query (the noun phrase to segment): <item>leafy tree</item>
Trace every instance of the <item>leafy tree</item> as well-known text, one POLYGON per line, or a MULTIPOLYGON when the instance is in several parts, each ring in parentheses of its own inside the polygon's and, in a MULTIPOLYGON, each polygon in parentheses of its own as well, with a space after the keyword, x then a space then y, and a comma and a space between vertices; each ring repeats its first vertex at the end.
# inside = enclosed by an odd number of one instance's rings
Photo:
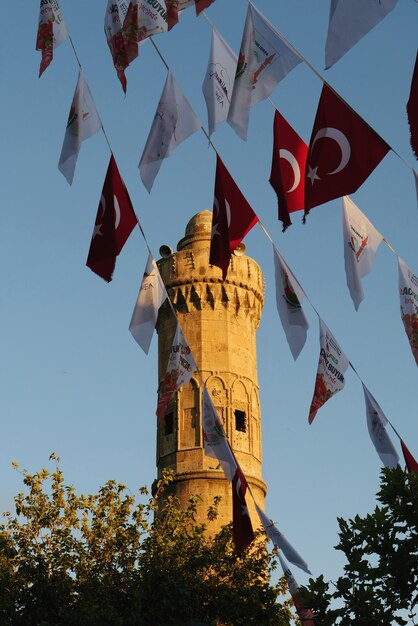
POLYGON ((339 544, 335 547, 346 555, 347 563, 344 567, 344 574, 334 583, 325 582, 323 576, 309 582, 309 587, 302 589, 305 605, 312 607, 320 626, 384 626, 416 624, 418 595, 418 473, 407 474, 399 466, 396 469, 382 469, 381 487, 376 497, 382 506, 377 506, 372 513, 363 517, 357 516, 352 520, 339 519, 339 544))
MULTIPOLYGON (((230 527, 225 527, 212 538, 205 535, 205 525, 195 523, 195 515, 198 498, 193 496, 184 510, 177 499, 162 492, 173 476, 167 472, 158 484, 156 495, 150 498, 146 489, 141 489, 139 500, 122 485, 110 480, 94 495, 77 495, 73 486, 65 486, 58 458, 51 456, 57 463, 53 472, 44 469, 34 474, 22 471, 26 492, 15 496, 15 516, 7 512, 0 528, 0 624, 16 626, 178 626, 200 624, 207 626, 271 625, 282 626, 290 625, 291 615, 286 603, 277 603, 278 595, 284 591, 284 584, 272 585, 271 574, 277 563, 269 554, 262 539, 256 542, 254 548, 238 558, 234 553, 230 527), (158 505, 159 517, 153 517, 158 505)), ((208 525, 216 516, 216 500, 208 512, 208 525)))

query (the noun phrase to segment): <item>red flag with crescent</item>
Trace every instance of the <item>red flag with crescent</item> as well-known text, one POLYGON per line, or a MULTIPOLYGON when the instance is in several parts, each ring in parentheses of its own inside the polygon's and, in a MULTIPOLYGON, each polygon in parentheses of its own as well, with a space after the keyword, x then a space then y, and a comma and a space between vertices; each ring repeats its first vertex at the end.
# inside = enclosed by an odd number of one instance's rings
POLYGON ((417 55, 413 73, 409 98, 407 105, 407 113, 410 130, 410 138, 411 146, 416 157, 418 160, 418 52, 417 55))
POLYGON ((305 169, 308 147, 280 113, 276 110, 274 118, 273 134, 274 140, 271 173, 269 181, 276 193, 278 200, 278 219, 282 221, 284 232, 291 223, 290 213, 304 209, 305 179, 305 169))
POLYGON ((247 488, 247 482, 241 469, 238 464, 232 481, 233 501, 233 539, 236 550, 239 556, 254 540, 254 534, 246 502, 245 496, 247 488))
POLYGON ((245 236, 259 220, 218 155, 215 178, 214 201, 212 224, 210 254, 209 263, 222 269, 223 279, 225 280, 229 265, 231 254, 241 242, 245 236))
POLYGON ((116 259, 132 231, 138 222, 127 190, 119 172, 116 162, 112 153, 104 183, 96 218, 86 265, 94 272, 108 282, 112 281, 112 275, 115 267, 116 259))
POLYGON ((353 193, 359 188, 391 148, 375 131, 324 83, 311 136, 306 164, 305 181, 305 216, 315 206, 339 197, 353 193))

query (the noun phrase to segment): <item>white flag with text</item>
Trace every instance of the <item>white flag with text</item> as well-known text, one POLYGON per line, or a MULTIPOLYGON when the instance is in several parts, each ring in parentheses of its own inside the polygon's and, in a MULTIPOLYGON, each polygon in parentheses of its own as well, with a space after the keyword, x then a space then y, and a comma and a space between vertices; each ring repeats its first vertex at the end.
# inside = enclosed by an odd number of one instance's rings
POLYGON ((377 453, 385 467, 394 468, 399 464, 399 457, 387 433, 386 428, 388 421, 378 403, 363 383, 363 389, 365 397, 367 421, 368 431, 377 453))
POLYGON ((401 317, 416 364, 418 365, 418 278, 402 259, 398 255, 398 280, 400 299, 400 303, 401 317))

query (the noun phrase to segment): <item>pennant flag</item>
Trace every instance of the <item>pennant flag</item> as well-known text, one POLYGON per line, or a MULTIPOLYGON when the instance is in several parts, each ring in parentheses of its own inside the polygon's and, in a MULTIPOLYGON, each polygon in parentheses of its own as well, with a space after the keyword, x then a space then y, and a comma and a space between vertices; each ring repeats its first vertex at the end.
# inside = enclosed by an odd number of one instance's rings
POLYGON ((195 0, 196 14, 199 15, 202 11, 210 6, 215 0, 195 0))
POLYGON ((247 490, 247 482, 238 464, 232 481, 233 507, 233 539, 236 551, 238 555, 242 554, 247 547, 251 544, 254 539, 254 534, 248 509, 246 503, 245 495, 247 490))
POLYGON ((94 272, 108 282, 112 280, 116 259, 132 231, 138 222, 127 190, 121 177, 114 157, 111 155, 102 191, 86 265, 94 272))
POLYGON ((368 430, 375 449, 385 467, 394 468, 399 464, 399 457, 388 435, 385 427, 388 421, 378 403, 363 383, 363 387, 365 398, 368 430))
POLYGON ((299 593, 299 587, 291 571, 279 553, 279 558, 287 584, 290 593, 296 610, 299 617, 300 621, 303 626, 315 626, 314 615, 311 609, 307 609, 305 608, 299 593))
POLYGON ((138 55, 138 47, 137 43, 129 42, 125 39, 122 26, 128 9, 127 0, 109 0, 106 11, 104 28, 107 41, 110 51, 112 55, 113 63, 122 86, 124 93, 126 93, 127 82, 124 71, 129 65, 138 55))
POLYGON ((266 533, 275 546, 280 549, 288 560, 308 574, 312 574, 303 558, 298 553, 291 545, 284 536, 277 528, 272 521, 261 509, 257 504, 256 506, 257 511, 266 533))
POLYGON ((228 481, 232 483, 233 515, 233 538, 237 553, 241 554, 254 539, 254 535, 245 498, 247 487, 247 482, 237 462, 226 436, 221 422, 207 390, 204 385, 202 405, 202 417, 205 454, 218 460, 228 481))
POLYGON ((401 316, 409 342, 416 363, 418 366, 418 278, 398 255, 398 273, 401 316))
POLYGON ((217 123, 223 121, 227 118, 232 94, 237 58, 235 54, 215 28, 212 28, 212 34, 210 56, 204 80, 202 86, 202 90, 205 98, 208 114, 208 118, 209 136, 215 131, 217 123))
POLYGON ((176 147, 201 127, 201 123, 194 112, 170 71, 169 71, 146 144, 139 163, 140 175, 146 189, 150 192, 164 158, 168 157, 176 147))
POLYGON ((267 20, 253 5, 249 3, 241 45, 231 103, 228 116, 228 122, 241 138, 246 141, 250 108, 262 100, 268 98, 278 83, 293 69, 301 62, 302 58, 285 43, 267 20))
POLYGON ((41 51, 42 55, 39 73, 39 78, 51 62, 53 58, 53 50, 63 42, 68 36, 68 32, 59 5, 58 0, 40 0, 40 6, 39 21, 36 44, 36 50, 41 51))
POLYGON ((346 0, 331 0, 328 32, 326 44, 325 63, 325 69, 329 69, 334 64, 360 40, 365 35, 385 17, 397 5, 397 0, 346 0))
POLYGON ((179 323, 177 323, 176 329, 168 359, 167 368, 164 378, 159 384, 158 393, 157 409, 156 413, 159 420, 162 420, 169 404, 176 391, 183 385, 190 381, 197 368, 196 363, 189 347, 185 339, 179 323))
POLYGON ((279 212, 278 217, 282 222, 284 232, 291 223, 289 214, 304 209, 305 183, 305 170, 308 147, 280 113, 276 109, 274 119, 273 135, 274 139, 271 173, 269 181, 277 195, 279 212))
POLYGON ((166 0, 167 19, 168 31, 169 31, 178 23, 179 19, 178 15, 179 11, 179 0, 166 0))
POLYGON ((406 465, 407 469, 409 473, 416 472, 418 472, 418 464, 414 457, 412 455, 402 439, 401 440, 401 446, 406 465))
POLYGON ((224 281, 226 277, 232 253, 251 229, 259 220, 239 189, 218 155, 215 179, 214 200, 209 263, 218 267, 222 270, 224 281))
POLYGON ((296 360, 300 353, 306 341, 309 324, 301 306, 301 302, 305 296, 304 291, 275 246, 273 244, 273 252, 275 267, 276 297, 277 310, 291 351, 294 359, 296 360))
POLYGON ((61 153, 59 161, 58 168, 65 177, 70 185, 72 184, 77 160, 82 142, 95 134, 102 128, 102 124, 94 103, 90 90, 85 80, 81 70, 80 69, 76 88, 70 110, 61 153))
POLYGON ((373 225, 354 203, 346 195, 343 199, 343 235, 345 267, 348 288, 356 310, 358 310, 360 303, 364 298, 364 294, 361 279, 369 273, 373 267, 377 250, 383 240, 383 236, 377 231, 373 225))
POLYGON ((412 149, 417 159, 418 159, 418 52, 417 55, 412 79, 409 99, 407 105, 407 113, 410 130, 410 140, 412 149))
POLYGON ((305 177, 305 216, 314 207, 330 200, 355 192, 364 182, 390 149, 389 145, 374 131, 324 83, 310 140, 305 177))
POLYGON ((167 9, 165 0, 131 0, 129 4, 123 24, 123 30, 126 40, 132 44, 140 42, 149 37, 168 30, 168 26, 167 9))
POLYGON ((312 423, 320 407, 324 405, 331 397, 343 389, 345 385, 345 380, 344 375, 349 365, 349 361, 343 352, 332 334, 321 318, 319 318, 320 330, 320 354, 313 396, 308 418, 309 423, 312 423))
POLYGON ((164 286, 156 263, 150 252, 149 254, 141 285, 129 327, 130 333, 147 355, 148 353, 157 319, 159 309, 168 296, 164 286))

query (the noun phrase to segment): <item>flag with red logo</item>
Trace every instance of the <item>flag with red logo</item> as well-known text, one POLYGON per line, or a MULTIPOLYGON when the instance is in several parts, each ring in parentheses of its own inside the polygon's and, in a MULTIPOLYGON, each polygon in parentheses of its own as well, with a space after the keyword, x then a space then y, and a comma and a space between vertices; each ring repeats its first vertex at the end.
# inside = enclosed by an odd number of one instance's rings
POLYGON ((407 105, 407 113, 410 130, 410 140, 412 149, 417 159, 418 159, 418 52, 417 54, 413 74, 409 98, 407 105))
POLYGON ((247 488, 247 483, 227 439, 221 422, 206 387, 204 385, 202 404, 202 420, 205 454, 218 460, 228 481, 232 482, 233 518, 233 538, 237 553, 241 554, 254 539, 254 535, 245 497, 247 488))
POLYGON ((291 571, 284 560, 279 553, 279 558, 287 584, 290 593, 296 610, 300 620, 301 625, 306 626, 315 626, 316 624, 314 615, 311 609, 307 609, 305 608, 299 593, 299 587, 291 571))
POLYGON ((202 11, 210 6, 215 0, 195 0, 196 12, 198 16, 202 11))
POLYGON ((108 4, 106 9, 104 29, 109 48, 112 55, 113 63, 124 92, 126 93, 127 81, 126 82, 125 70, 129 65, 138 55, 138 47, 137 43, 129 42, 125 39, 122 26, 128 9, 127 0, 108 0, 108 4))
POLYGON ((94 272, 108 282, 112 281, 112 275, 115 267, 116 259, 132 231, 138 222, 127 190, 121 177, 114 157, 111 155, 109 164, 104 183, 96 218, 86 265, 94 272))
POLYGON ((418 463, 413 456, 401 438, 401 446, 406 465, 407 469, 409 473, 416 472, 418 472, 418 463))
POLYGON ((359 188, 384 157, 390 149, 389 145, 359 116, 324 83, 310 140, 305 173, 305 216, 315 206, 339 197, 353 193, 359 188))
POLYGON ((308 418, 309 423, 311 424, 320 408, 334 395, 345 387, 345 379, 344 375, 349 365, 349 361, 325 323, 319 317, 320 331, 320 354, 313 396, 308 418))
POLYGON ((149 37, 168 30, 168 20, 165 0, 131 0, 129 4, 123 24, 123 29, 126 40, 131 44, 138 43, 149 37))
POLYGON ((215 179, 214 201, 209 262, 221 269, 225 280, 229 265, 231 254, 241 242, 245 236, 259 220, 233 179, 218 154, 215 179))
POLYGON ((159 420, 163 419, 168 406, 176 391, 183 385, 190 381, 193 375, 197 370, 197 366, 190 348, 184 336, 181 327, 177 321, 177 325, 168 359, 166 372, 159 385, 158 392, 157 409, 156 413, 159 420))
POLYGON ((383 237, 368 219, 352 201, 346 195, 343 199, 343 234, 345 266, 347 285, 356 310, 358 310, 360 304, 364 297, 364 292, 361 280, 364 277, 370 272, 374 264, 376 253, 383 239, 383 237))
POLYGON ((276 109, 274 119, 273 135, 274 139, 271 173, 269 181, 278 196, 278 217, 282 222, 284 232, 291 223, 289 214, 296 211, 303 210, 305 193, 305 170, 308 147, 280 113, 276 109))
POLYGON ((42 56, 40 66, 39 75, 40 77, 53 59, 53 50, 65 40, 68 36, 68 32, 59 5, 58 0, 40 0, 40 7, 39 20, 36 44, 36 50, 41 51, 42 56))
POLYGON ((401 316, 409 342, 416 363, 418 366, 418 278, 398 255, 398 281, 400 297, 400 302, 401 316))

